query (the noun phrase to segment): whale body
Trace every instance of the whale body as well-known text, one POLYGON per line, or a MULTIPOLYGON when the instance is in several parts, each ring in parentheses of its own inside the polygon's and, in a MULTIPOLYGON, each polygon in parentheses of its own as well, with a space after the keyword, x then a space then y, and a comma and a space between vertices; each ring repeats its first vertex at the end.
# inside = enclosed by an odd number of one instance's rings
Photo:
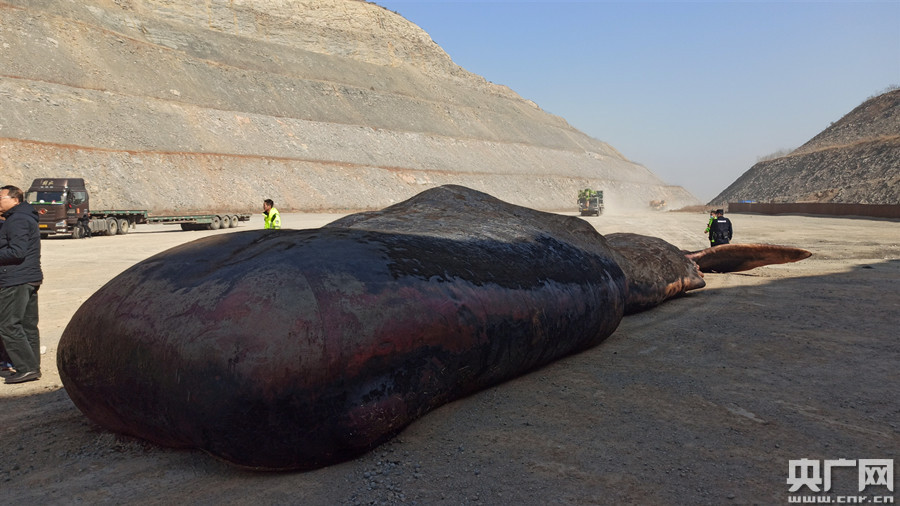
POLYGON ((63 332, 56 357, 61 379, 73 403, 90 419, 104 428, 172 447, 198 448, 238 466, 256 469, 312 469, 350 459, 372 449, 436 407, 599 344, 614 331, 625 314, 642 311, 704 284, 699 266, 690 255, 659 239, 631 234, 611 234, 608 240, 581 218, 541 212, 510 204, 465 187, 445 186, 426 191, 406 201, 379 211, 351 215, 316 230, 244 231, 208 237, 176 247, 138 263, 108 282, 81 306, 63 332))
POLYGON ((392 227, 378 227, 376 215, 355 216, 317 230, 248 231, 214 236, 188 243, 142 261, 107 283, 80 307, 63 333, 58 352, 59 373, 72 402, 92 420, 105 428, 168 446, 198 448, 240 466, 265 469, 312 469, 351 458, 378 445, 420 416, 442 404, 519 375, 564 356, 594 346, 611 334, 625 313, 625 278, 604 239, 581 219, 530 211, 460 187, 443 187, 381 212, 381 218, 397 217, 392 227))

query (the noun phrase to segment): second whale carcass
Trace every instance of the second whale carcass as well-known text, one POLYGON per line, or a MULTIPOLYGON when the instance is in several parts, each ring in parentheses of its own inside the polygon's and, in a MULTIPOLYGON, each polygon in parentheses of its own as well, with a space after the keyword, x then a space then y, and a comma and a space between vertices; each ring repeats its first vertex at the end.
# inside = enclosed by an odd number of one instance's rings
POLYGON ((379 212, 354 214, 318 230, 253 231, 219 235, 179 246, 138 263, 109 282, 83 304, 64 331, 58 351, 59 372, 70 398, 91 420, 108 429, 172 447, 199 448, 237 465, 265 469, 310 469, 345 460, 373 448, 433 408, 599 343, 614 331, 625 312, 626 278, 605 240, 584 220, 525 209, 463 187, 440 187, 379 212))

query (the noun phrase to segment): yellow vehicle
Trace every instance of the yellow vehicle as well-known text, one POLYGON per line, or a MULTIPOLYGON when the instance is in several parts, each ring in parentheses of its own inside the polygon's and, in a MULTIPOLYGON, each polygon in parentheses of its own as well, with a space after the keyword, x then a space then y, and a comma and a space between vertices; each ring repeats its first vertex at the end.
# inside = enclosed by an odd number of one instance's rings
POLYGON ((587 216, 591 215, 598 216, 602 213, 603 207, 603 191, 596 191, 589 189, 586 189, 579 191, 577 203, 578 203, 580 214, 583 216, 587 216))

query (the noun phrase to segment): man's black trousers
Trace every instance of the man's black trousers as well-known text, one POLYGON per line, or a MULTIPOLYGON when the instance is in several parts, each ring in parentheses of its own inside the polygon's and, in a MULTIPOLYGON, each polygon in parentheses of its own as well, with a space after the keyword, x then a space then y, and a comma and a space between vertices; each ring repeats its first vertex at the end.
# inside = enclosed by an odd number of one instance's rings
POLYGON ((38 328, 38 299, 37 292, 39 287, 29 284, 23 284, 9 287, 0 288, 0 335, 7 353, 17 373, 27 372, 40 370, 40 340, 38 328))

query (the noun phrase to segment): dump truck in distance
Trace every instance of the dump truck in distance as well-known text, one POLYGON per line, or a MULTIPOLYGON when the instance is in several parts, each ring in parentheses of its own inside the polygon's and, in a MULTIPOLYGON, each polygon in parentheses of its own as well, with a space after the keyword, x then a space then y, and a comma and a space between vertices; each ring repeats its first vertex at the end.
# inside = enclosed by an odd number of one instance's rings
POLYGON ((595 191, 588 188, 579 191, 577 202, 581 216, 593 215, 598 216, 603 212, 603 190, 595 191))
POLYGON ((146 210, 93 210, 90 205, 90 196, 82 178, 40 178, 33 181, 25 196, 25 200, 35 208, 39 215, 39 227, 42 239, 57 234, 70 234, 75 238, 81 238, 83 233, 82 223, 86 218, 92 234, 109 235, 125 234, 132 230, 139 224, 159 223, 180 225, 182 230, 212 230, 237 227, 240 221, 248 221, 251 215, 247 213, 192 214, 163 216, 153 216, 146 210))

